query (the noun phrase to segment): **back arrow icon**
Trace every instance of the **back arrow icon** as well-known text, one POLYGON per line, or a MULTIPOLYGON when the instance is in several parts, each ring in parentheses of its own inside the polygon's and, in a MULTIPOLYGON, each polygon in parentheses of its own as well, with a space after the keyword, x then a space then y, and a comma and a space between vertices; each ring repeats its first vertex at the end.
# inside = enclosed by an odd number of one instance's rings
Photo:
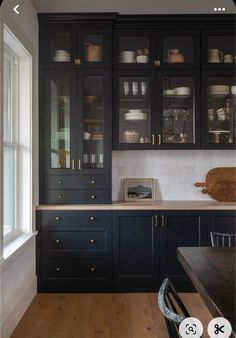
POLYGON ((19 8, 19 4, 17 4, 13 9, 18 15, 19 13, 19 11, 17 9, 19 8))

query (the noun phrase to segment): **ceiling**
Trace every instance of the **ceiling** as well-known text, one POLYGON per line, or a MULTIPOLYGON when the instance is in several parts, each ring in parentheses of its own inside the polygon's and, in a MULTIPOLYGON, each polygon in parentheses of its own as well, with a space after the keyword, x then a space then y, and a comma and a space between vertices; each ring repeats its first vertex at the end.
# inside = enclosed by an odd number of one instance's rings
POLYGON ((235 8, 233 0, 31 0, 37 11, 42 13, 70 12, 118 12, 122 14, 207 14, 214 13, 214 7, 225 7, 226 9, 225 13, 235 13, 235 8))

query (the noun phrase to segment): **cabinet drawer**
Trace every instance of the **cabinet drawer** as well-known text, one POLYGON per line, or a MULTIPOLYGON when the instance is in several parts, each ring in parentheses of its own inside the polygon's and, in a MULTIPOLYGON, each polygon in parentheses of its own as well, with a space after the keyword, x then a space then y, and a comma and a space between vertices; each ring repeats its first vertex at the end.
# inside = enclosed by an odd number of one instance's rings
POLYGON ((105 231, 46 231, 47 243, 47 250, 50 251, 63 252, 67 251, 92 252, 102 251, 105 252, 107 248, 106 237, 107 237, 105 231))
POLYGON ((109 190, 98 190, 94 189, 94 190, 90 189, 92 190, 46 190, 45 193, 45 203, 68 204, 96 204, 111 203, 111 191, 109 190))
POLYGON ((54 189, 61 190, 72 189, 70 190, 79 189, 109 189, 110 187, 110 176, 108 175, 88 175, 84 176, 74 175, 76 176, 68 175, 47 175, 49 176, 45 176, 45 187, 49 190, 54 189))
POLYGON ((49 211, 42 211, 42 226, 47 227, 56 228, 57 231, 59 227, 61 232, 63 230, 65 231, 77 229, 76 230, 86 229, 85 230, 89 227, 95 229, 99 226, 111 228, 112 220, 112 215, 111 211, 77 211, 73 210, 67 211, 58 210, 58 211, 51 210, 49 211))
POLYGON ((47 266, 46 270, 46 276, 50 279, 87 279, 100 278, 105 279, 108 271, 107 266, 108 262, 102 258, 100 259, 97 258, 93 259, 88 259, 68 260, 62 259, 64 260, 51 260, 47 261, 46 266, 47 266))

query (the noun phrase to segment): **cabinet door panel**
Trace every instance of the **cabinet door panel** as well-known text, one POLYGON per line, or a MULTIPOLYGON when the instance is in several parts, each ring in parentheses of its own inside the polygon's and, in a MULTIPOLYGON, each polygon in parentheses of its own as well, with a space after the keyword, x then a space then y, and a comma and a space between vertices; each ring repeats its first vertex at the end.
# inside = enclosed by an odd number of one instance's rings
POLYGON ((158 245, 156 235, 157 235, 154 227, 152 215, 143 213, 137 216, 123 214, 115 217, 114 232, 114 272, 116 281, 123 281, 130 282, 135 281, 139 283, 155 281, 157 274, 157 249, 158 245))
POLYGON ((195 216, 186 216, 180 215, 168 216, 165 219, 165 226, 159 231, 161 232, 160 236, 161 260, 160 262, 162 279, 169 277, 177 288, 184 289, 189 288, 190 282, 177 258, 177 247, 183 247, 200 246, 201 244, 200 235, 201 237, 200 228, 200 219, 197 215, 195 216))

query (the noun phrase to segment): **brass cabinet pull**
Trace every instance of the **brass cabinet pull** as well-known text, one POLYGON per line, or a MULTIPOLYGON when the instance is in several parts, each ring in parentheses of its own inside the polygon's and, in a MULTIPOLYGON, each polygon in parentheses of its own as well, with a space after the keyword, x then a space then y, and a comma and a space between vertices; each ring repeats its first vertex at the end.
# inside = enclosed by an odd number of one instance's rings
POLYGON ((155 145, 155 134, 152 134, 152 145, 155 145))
MULTIPOLYGON (((72 170, 75 170, 75 160, 73 158, 72 163, 72 170)), ((59 184, 60 184, 60 183, 59 182, 59 184)))
POLYGON ((75 63, 76 65, 80 65, 81 64, 81 60, 79 59, 75 59, 75 63))
POLYGON ((96 218, 93 216, 91 216, 90 219, 92 221, 94 221, 96 218))
POLYGON ((56 271, 60 271, 60 268, 58 267, 57 266, 56 271))
POLYGON ((161 226, 164 227, 165 225, 165 216, 163 215, 161 215, 161 226))
POLYGON ((57 198, 62 199, 62 195, 61 194, 57 196, 59 197, 57 198))
POLYGON ((55 219, 58 221, 61 220, 61 219, 58 215, 55 219))
POLYGON ((96 195, 91 195, 91 198, 94 199, 96 198, 96 195))
POLYGON ((96 242, 96 240, 92 239, 90 241, 91 244, 95 244, 96 242))
POLYGON ((95 180, 90 180, 92 181, 89 183, 94 184, 97 182, 95 180))
POLYGON ((63 182, 64 181, 60 180, 59 179, 58 184, 62 184, 63 182))
POLYGON ((60 243, 60 240, 58 239, 57 238, 56 243, 60 243))
POLYGON ((92 272, 94 272, 95 271, 95 267, 91 267, 90 270, 92 272))
POLYGON ((160 66, 160 60, 158 58, 156 61, 156 66, 160 66))
POLYGON ((158 134, 158 144, 160 145, 162 143, 161 134, 158 134))
POLYGON ((155 221, 154 226, 157 227, 158 225, 158 216, 156 214, 154 217, 155 221))
POLYGON ((78 169, 81 170, 82 168, 82 163, 81 159, 78 159, 78 169))

